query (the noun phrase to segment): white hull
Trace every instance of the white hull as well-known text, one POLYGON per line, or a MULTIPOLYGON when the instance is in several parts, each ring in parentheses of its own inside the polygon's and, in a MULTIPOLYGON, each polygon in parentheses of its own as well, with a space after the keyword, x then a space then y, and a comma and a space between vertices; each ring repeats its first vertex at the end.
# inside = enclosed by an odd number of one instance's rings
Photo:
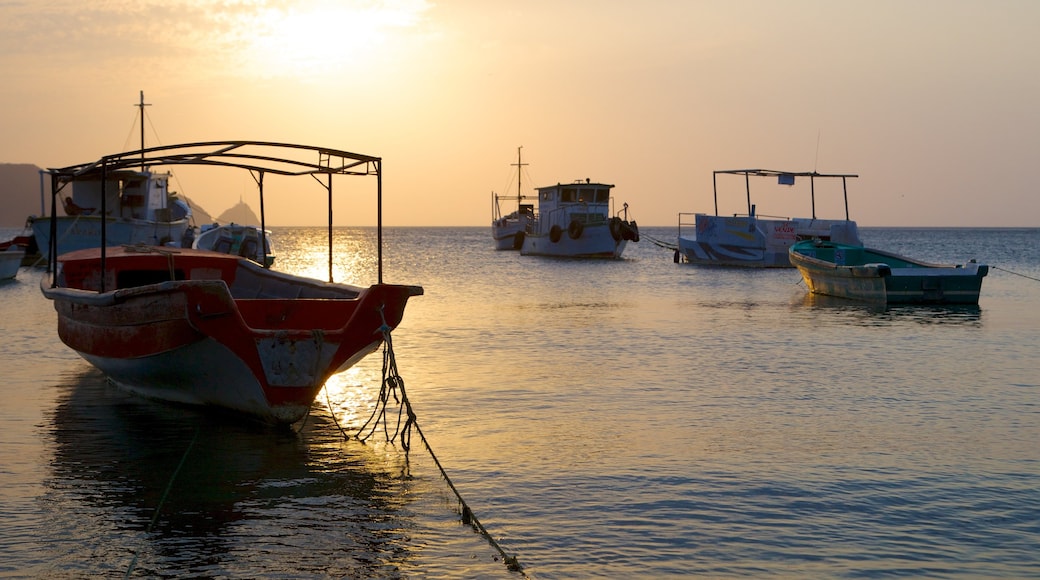
POLYGON ((528 222, 525 218, 521 223, 514 220, 506 221, 510 218, 504 218, 499 222, 492 223, 492 233, 496 250, 517 250, 521 249, 525 235, 524 231, 528 222))
MULTIPOLYGON (((185 219, 168 222, 158 222, 145 220, 108 218, 104 228, 108 246, 145 244, 160 246, 169 245, 180 246, 190 225, 189 220, 185 219)), ((57 221, 57 254, 84 249, 99 247, 101 243, 101 216, 81 216, 58 216, 57 221)), ((34 235, 42 256, 49 256, 51 217, 33 219, 32 226, 34 235)))
POLYGON ((13 248, 6 251, 0 252, 0 280, 12 279, 16 277, 25 254, 24 250, 16 249, 13 248))
POLYGON ((550 235, 527 234, 524 238, 523 244, 520 251, 521 255, 584 258, 620 258, 627 244, 626 239, 614 240, 607 225, 586 227, 579 238, 573 239, 564 231, 555 242, 550 235))
POLYGON ((693 264, 726 266, 771 268, 778 267, 787 268, 792 267, 788 253, 790 246, 802 239, 821 239, 862 246, 855 221, 846 220, 830 220, 803 218, 795 218, 790 220, 762 219, 755 217, 731 217, 696 214, 696 234, 692 236, 679 236, 678 241, 678 250, 686 261, 693 264))
MULTIPOLYGON (((97 368, 123 389, 150 398, 184 404, 222 408, 261 418, 276 423, 293 423, 305 416, 311 405, 270 405, 264 393, 264 389, 248 365, 236 354, 214 339, 206 339, 183 347, 149 356, 133 358, 121 358, 98 356, 82 352, 77 353, 97 368)), ((378 348, 380 342, 376 341, 339 368, 348 368, 378 348)), ((309 377, 309 381, 301 381, 297 389, 312 390, 314 383, 321 383, 324 377, 309 377)), ((304 363, 312 368, 320 368, 329 361, 315 361, 304 363)), ((330 359, 334 350, 331 344, 323 358, 330 359)))

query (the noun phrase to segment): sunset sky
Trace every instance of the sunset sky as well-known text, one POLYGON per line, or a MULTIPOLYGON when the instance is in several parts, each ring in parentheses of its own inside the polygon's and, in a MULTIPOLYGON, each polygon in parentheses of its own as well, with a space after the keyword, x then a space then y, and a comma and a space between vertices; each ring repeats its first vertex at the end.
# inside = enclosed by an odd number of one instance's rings
MULTIPOLYGON (((640 225, 675 225, 678 212, 712 212, 712 170, 745 168, 858 173, 849 184, 850 216, 864 226, 1040 226, 1040 196, 1033 170, 1040 156, 1040 3, 1033 0, 649 0, 401 1, 309 0, 107 0, 0 0, 0 161, 56 168, 139 147, 134 104, 145 91, 148 145, 210 140, 255 139, 331 147, 383 157, 386 225, 478 226, 490 223, 491 193, 508 191, 519 145, 535 187, 586 178, 614 184, 616 205, 627 202, 640 225)), ((255 191, 248 175, 216 180, 178 172, 177 188, 215 214, 243 199, 254 206, 255 191)), ((271 192, 267 207, 269 225, 321 225, 326 215, 295 192, 271 192)), ((808 197, 764 182, 758 212, 785 216, 807 216, 808 197)), ((346 200, 336 207, 337 224, 370 223, 372 215, 353 215, 346 200)), ((743 211, 742 183, 734 182, 728 196, 737 205, 722 212, 743 211)))

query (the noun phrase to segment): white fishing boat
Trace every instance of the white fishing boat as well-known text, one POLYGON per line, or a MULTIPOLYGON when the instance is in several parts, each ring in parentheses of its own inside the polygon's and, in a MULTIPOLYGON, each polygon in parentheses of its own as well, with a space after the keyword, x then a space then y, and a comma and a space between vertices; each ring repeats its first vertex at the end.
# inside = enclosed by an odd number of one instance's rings
POLYGON ((639 234, 636 222, 628 220, 628 203, 615 215, 612 211, 611 185, 587 180, 538 188, 538 212, 527 228, 520 251, 524 255, 581 258, 620 258, 628 242, 639 242, 639 234))
POLYGON ((746 267, 792 267, 787 249, 798 240, 817 239, 862 246, 856 222, 849 219, 847 191, 847 179, 859 177, 853 174, 825 174, 814 172, 794 172, 760 169, 716 170, 713 175, 715 213, 679 213, 679 229, 675 260, 695 264, 746 267), (808 178, 809 185, 811 217, 788 217, 761 215, 756 212, 756 205, 752 202, 750 177, 767 177, 776 179, 779 185, 793 186, 798 178, 808 178), (825 219, 817 217, 815 190, 816 182, 821 179, 840 179, 844 197, 845 217, 825 219), (720 216, 718 198, 718 175, 738 175, 744 177, 747 206, 746 212, 720 216))
POLYGON ((191 247, 213 251, 245 257, 266 267, 271 267, 276 259, 272 248, 271 233, 257 226, 233 224, 220 225, 215 223, 202 226, 191 247))
POLYGON ((496 250, 521 250, 527 227, 534 218, 534 205, 523 203, 525 197, 522 192, 522 177, 524 164, 521 160, 521 146, 518 150, 518 161, 514 165, 517 169, 517 191, 515 199, 515 210, 507 214, 503 215, 500 203, 507 198, 511 202, 514 198, 510 196, 505 196, 492 193, 492 234, 496 250))
MULTIPOLYGON (((143 166, 137 167, 125 166, 104 174, 92 173, 70 183, 71 192, 61 191, 52 200, 51 215, 30 218, 30 225, 42 256, 51 256, 51 239, 56 240, 56 254, 100 246, 102 237, 110 244, 146 244, 162 246, 190 246, 193 233, 191 222, 192 214, 190 206, 169 189, 170 172, 154 172, 143 166), (59 201, 63 215, 58 214, 59 201)), ((138 106, 141 110, 141 149, 144 149, 144 104, 143 91, 138 106)))

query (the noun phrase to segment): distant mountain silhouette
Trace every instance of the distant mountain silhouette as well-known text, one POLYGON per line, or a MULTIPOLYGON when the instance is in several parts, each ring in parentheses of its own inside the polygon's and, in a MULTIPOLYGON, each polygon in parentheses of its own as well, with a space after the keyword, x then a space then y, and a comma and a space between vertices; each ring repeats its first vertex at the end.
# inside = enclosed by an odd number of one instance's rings
MULTIPOLYGON (((32 164, 22 164, 0 163, 0 227, 11 228, 24 226, 28 217, 50 214, 50 176, 43 173, 43 186, 45 201, 45 209, 41 212, 40 190, 41 168, 32 164)), ((181 192, 180 197, 184 198, 192 208, 194 223, 199 226, 216 221, 221 224, 234 223, 246 225, 259 225, 259 219, 250 207, 241 200, 236 205, 222 213, 214 220, 211 214, 181 192)))
MULTIPOLYGON (((234 206, 220 214, 216 219, 217 223, 224 224, 233 223, 243 225, 260 225, 260 220, 249 206, 245 202, 241 200, 234 206)), ((201 224, 207 222, 200 222, 196 217, 196 222, 201 224)))

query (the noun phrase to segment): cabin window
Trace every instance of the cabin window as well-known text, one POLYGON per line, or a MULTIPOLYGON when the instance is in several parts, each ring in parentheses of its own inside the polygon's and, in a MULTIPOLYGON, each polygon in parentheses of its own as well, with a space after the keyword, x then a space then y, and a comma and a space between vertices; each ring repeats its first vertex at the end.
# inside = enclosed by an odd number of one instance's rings
POLYGON ((553 194, 554 192, 550 190, 551 191, 543 191, 541 194, 541 200, 544 201, 553 201, 553 194))
POLYGON ((577 198, 577 192, 575 188, 564 188, 562 191, 562 196, 561 201, 566 202, 575 202, 577 198))
POLYGON ((598 203, 609 203, 609 189, 596 189, 596 196, 595 201, 598 203))

